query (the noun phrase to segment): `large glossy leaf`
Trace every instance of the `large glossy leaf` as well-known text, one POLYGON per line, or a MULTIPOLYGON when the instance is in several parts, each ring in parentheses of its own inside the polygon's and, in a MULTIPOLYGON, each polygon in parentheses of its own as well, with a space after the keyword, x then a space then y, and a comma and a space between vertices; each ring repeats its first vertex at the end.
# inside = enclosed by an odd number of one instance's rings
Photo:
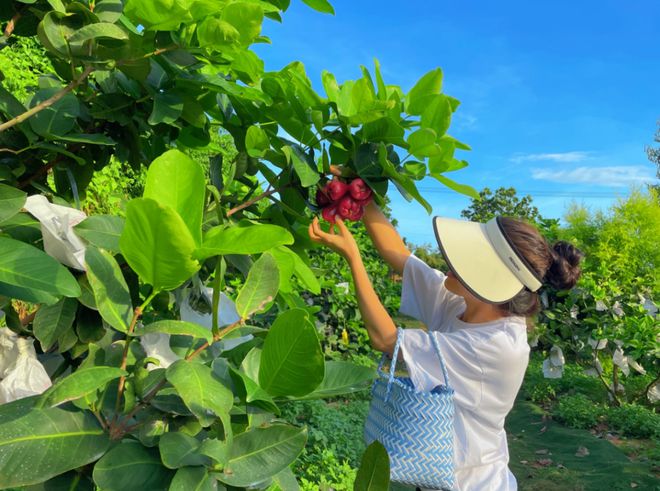
POLYGON ((422 159, 426 157, 437 155, 440 153, 441 149, 436 143, 437 136, 434 130, 427 128, 422 128, 410 134, 408 138, 409 150, 411 154, 417 158, 422 159))
POLYGON ((218 490, 217 480, 213 477, 210 476, 206 468, 202 467, 183 467, 177 471, 169 487, 169 491, 214 491, 218 490))
MULTIPOLYGON (((67 94, 50 106, 34 115, 28 121, 33 131, 41 136, 48 137, 63 135, 71 131, 80 112, 80 106, 77 97, 71 94, 67 94)), ((61 89, 54 87, 39 90, 31 100, 32 107, 50 98, 61 89)))
POLYGON ((153 110, 148 119, 149 124, 155 125, 161 123, 172 124, 180 117, 183 111, 184 104, 182 99, 175 94, 165 93, 159 93, 154 96, 153 110))
POLYGON ((294 286, 291 281, 291 277, 295 275, 307 289, 316 294, 320 293, 320 283, 313 272, 300 256, 287 247, 281 246, 272 249, 270 252, 276 260, 280 274, 280 281, 279 285, 280 291, 287 292, 291 292, 294 286))
POLYGON ((297 147, 289 146, 283 146, 282 151, 285 155, 289 163, 293 165, 294 170, 298 176, 303 187, 309 187, 315 184, 320 180, 320 176, 316 169, 311 164, 297 147))
POLYGON ((27 196, 25 192, 21 191, 17 188, 0 183, 0 223, 1 223, 17 214, 25 204, 27 196))
POLYGON ((179 214, 174 210, 151 199, 139 198, 128 202, 126 223, 120 241, 121 252, 133 270, 147 283, 152 285, 157 290, 167 290, 176 288, 201 267, 192 257, 196 246, 191 234, 179 214))
POLYGON ((107 215, 95 215, 88 217, 75 227, 76 233, 90 244, 97 247, 105 249, 114 253, 120 252, 119 245, 119 239, 123 230, 125 221, 123 217, 107 215))
POLYGON ((51 406, 55 406, 65 402, 81 398, 82 397, 104 387, 108 382, 117 378, 127 375, 127 372, 116 367, 96 366, 78 370, 57 382, 45 392, 42 395, 38 403, 38 407, 51 406))
POLYGON ((266 133, 264 130, 257 126, 251 126, 247 129, 245 144, 248 155, 255 157, 263 157, 268 149, 270 148, 270 142, 266 133))
POLYGON ((98 0, 95 4, 94 13, 102 22, 114 23, 121 17, 123 10, 123 5, 121 0, 98 0))
POLYGON ((410 91, 406 98, 405 109, 408 114, 415 115, 421 115, 428 106, 433 97, 441 92, 443 76, 441 68, 436 68, 423 76, 410 91))
POLYGON ((162 461, 165 466, 171 469, 174 469, 186 466, 205 466, 211 463, 208 457, 198 452, 201 442, 193 437, 181 432, 167 432, 160 437, 159 444, 159 448, 162 461))
POLYGON ((209 426, 215 419, 214 414, 222 418, 227 416, 233 404, 233 393, 214 376, 211 368, 201 364, 183 360, 179 360, 170 366, 166 373, 167 379, 174 387, 188 408, 199 420, 203 426, 209 426))
POLYGON ((375 441, 369 445, 363 455, 360 467, 357 474, 354 486, 354 491, 379 491, 388 489, 390 480, 390 471, 389 458, 386 449, 379 441, 375 441))
POLYGON ((436 134, 440 136, 445 134, 449 127, 451 122, 452 108, 448 97, 442 94, 437 94, 428 99, 428 103, 422 114, 421 121, 422 127, 433 129, 436 134))
POLYGON ((87 267, 87 275, 89 283, 94 293, 96 307, 105 321, 120 332, 127 332, 133 315, 133 309, 129 290, 119 267, 113 256, 108 252, 92 247, 87 247, 85 254, 85 260, 87 267))
POLYGON ((197 246, 201 245, 201 226, 205 195, 205 179, 202 167, 179 150, 169 150, 153 161, 149 168, 145 185, 144 198, 150 198, 165 206, 168 206, 177 212, 183 220, 197 246))
POLYGON ((260 33, 263 19, 263 8, 258 4, 245 1, 237 1, 227 4, 222 11, 222 20, 234 26, 239 31, 239 42, 244 46, 251 44, 260 33))
POLYGON ((19 406, 15 406, 10 409, 21 412, 22 416, 18 415, 0 424, 0 485, 2 489, 40 483, 52 477, 95 461, 104 454, 111 442, 92 414, 85 412, 76 412, 66 411, 59 408, 33 409, 26 412, 19 406))
POLYGON ((54 304, 49 306, 42 306, 36 313, 33 324, 33 331, 35 336, 39 341, 43 351, 47 351, 68 331, 72 330, 73 322, 75 318, 78 303, 75 299, 69 298, 63 298, 54 304))
POLYGON ((268 253, 264 253, 252 266, 249 272, 245 283, 239 292, 236 302, 237 311, 241 318, 246 319, 252 314, 264 308, 264 306, 273 300, 278 291, 279 279, 279 273, 277 265, 272 255, 268 253))
POLYGON ((354 363, 341 361, 327 361, 325 364, 325 373, 322 383, 312 392, 298 399, 309 399, 326 398, 363 390, 369 388, 376 375, 376 371, 372 368, 356 365, 354 363))
POLYGON ((39 302, 54 303, 60 296, 75 297, 80 296, 80 289, 76 280, 66 268, 42 251, 32 246, 19 241, 4 237, 0 237, 0 295, 33 302, 39 302))
POLYGON ((319 386, 324 377, 324 367, 323 355, 314 324, 310 321, 308 312, 302 309, 292 309, 279 315, 271 327, 264 342, 259 371, 259 385, 273 396, 300 396, 310 393, 319 386))
POLYGON ((135 441, 123 441, 103 456, 94 467, 93 478, 97 486, 105 491, 126 491, 167 490, 174 473, 162 465, 157 449, 147 448, 135 441))
POLYGON ((189 2, 180 0, 126 0, 125 3, 124 13, 136 24, 140 24, 149 30, 174 30, 185 20, 189 17, 189 2))
POLYGON ((250 486, 277 474, 293 462, 302 450, 306 441, 307 433, 305 428, 298 428, 286 425, 275 425, 265 428, 259 428, 237 435, 230 450, 229 458, 223 472, 216 475, 220 481, 233 486, 250 486))
POLYGON ((479 193, 473 188, 471 186, 458 183, 440 174, 433 173, 431 176, 439 181, 446 186, 460 193, 468 196, 475 199, 479 198, 479 193))
POLYGON ((69 43, 81 43, 93 39, 102 38, 118 40, 128 40, 128 34, 119 26, 111 23, 103 22, 97 23, 89 24, 78 29, 69 37, 69 43))
POLYGON ((303 0, 303 2, 312 8, 320 12, 334 15, 335 13, 334 9, 330 3, 326 0, 303 0))
POLYGON ((237 254, 252 254, 261 253, 278 246, 288 244, 293 244, 294 240, 290 232, 283 227, 270 224, 254 224, 244 221, 236 225, 225 228, 218 226, 211 229, 205 234, 202 246, 194 253, 197 258, 202 259, 216 255, 237 254))
POLYGON ((174 320, 164 320, 162 321, 158 321, 137 329, 134 333, 135 336, 140 336, 152 333, 163 333, 173 335, 181 335, 192 336, 193 338, 204 339, 209 342, 211 342, 213 337, 211 331, 207 328, 203 326, 189 322, 174 320))

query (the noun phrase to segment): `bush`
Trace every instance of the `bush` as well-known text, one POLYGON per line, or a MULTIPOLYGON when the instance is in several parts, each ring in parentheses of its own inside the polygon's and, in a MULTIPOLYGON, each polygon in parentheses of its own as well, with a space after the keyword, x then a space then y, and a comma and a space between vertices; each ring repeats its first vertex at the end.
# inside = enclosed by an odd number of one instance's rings
POLYGON ((611 428, 627 436, 643 438, 660 438, 660 417, 653 411, 643 406, 635 404, 626 404, 619 407, 613 407, 608 409, 606 417, 611 428))
POLYGON ((306 465, 304 475, 300 479, 301 491, 349 491, 353 489, 353 484, 355 480, 357 472, 345 459, 341 461, 337 458, 332 450, 316 446, 306 452, 317 457, 316 461, 306 465))
POLYGON ((585 429, 591 428, 600 422, 604 412, 602 406, 594 403, 591 399, 582 394, 574 394, 576 395, 567 396, 560 398, 554 414, 557 419, 574 428, 585 429))

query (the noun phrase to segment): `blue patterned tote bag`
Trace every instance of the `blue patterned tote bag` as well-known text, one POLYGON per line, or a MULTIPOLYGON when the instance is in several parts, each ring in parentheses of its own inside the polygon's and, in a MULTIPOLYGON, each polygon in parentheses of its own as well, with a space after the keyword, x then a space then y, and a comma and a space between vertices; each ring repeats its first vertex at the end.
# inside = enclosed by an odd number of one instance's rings
POLYGON ((395 376, 396 362, 404 331, 398 328, 397 338, 388 374, 382 370, 387 355, 382 356, 378 369, 378 375, 372 389, 372 398, 364 432, 367 445, 376 440, 380 441, 387 450, 390 460, 391 481, 433 489, 452 489, 454 485, 453 443, 454 439, 454 390, 450 387, 446 369, 438 342, 434 336, 430 336, 444 377, 445 385, 438 386, 429 392, 416 392, 410 378, 395 376))

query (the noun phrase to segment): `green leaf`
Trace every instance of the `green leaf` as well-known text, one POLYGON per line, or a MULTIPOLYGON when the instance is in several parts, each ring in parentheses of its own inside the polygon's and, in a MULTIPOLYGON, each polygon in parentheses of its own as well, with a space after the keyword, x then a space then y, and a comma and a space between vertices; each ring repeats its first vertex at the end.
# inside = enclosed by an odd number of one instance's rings
POLYGON ((436 155, 440 153, 440 148, 436 143, 437 136, 434 130, 427 128, 422 128, 410 134, 408 138, 409 150, 411 154, 420 159, 427 157, 436 155))
POLYGON ((374 142, 383 142, 387 144, 391 144, 403 147, 406 145, 404 138, 405 129, 396 121, 390 117, 386 117, 364 124, 362 132, 364 140, 374 142))
POLYGON ((325 367, 321 348, 314 324, 310 321, 308 312, 302 309, 292 309, 279 315, 271 327, 264 342, 259 371, 259 385, 273 396, 300 396, 310 393, 320 385, 323 380, 325 367))
POLYGON ((199 263, 191 258, 196 248, 194 240, 180 215, 170 207, 162 205, 151 199, 139 198, 130 201, 127 206, 126 215, 126 223, 120 241, 120 248, 124 257, 133 270, 147 283, 153 286, 155 290, 170 290, 179 286, 200 268, 199 263))
POLYGON ((209 475, 208 471, 203 467, 183 467, 178 470, 170 484, 169 491, 218 491, 217 482, 215 478, 209 475))
POLYGON ((69 38, 69 43, 82 43, 91 39, 102 38, 120 40, 128 40, 128 34, 119 26, 111 23, 99 22, 101 23, 88 24, 75 31, 69 38))
POLYGON ((213 336, 210 330, 200 325, 178 320, 162 320, 147 325, 141 328, 136 329, 134 336, 141 336, 152 333, 164 333, 172 335, 182 335, 191 336, 197 339, 204 339, 210 343, 212 342, 213 336))
POLYGON ((195 438, 181 432, 167 432, 160 437, 159 444, 159 448, 162 461, 166 468, 175 469, 186 466, 203 466, 210 465, 210 459, 206 456, 198 453, 201 442, 195 438))
POLYGON ((117 263, 111 253, 92 247, 87 247, 85 255, 85 260, 87 267, 87 277, 94 294, 96 306, 103 319, 111 326, 121 332, 127 333, 133 314, 133 308, 128 287, 117 263))
POLYGON ((182 99, 175 94, 167 93, 157 93, 154 97, 154 102, 152 112, 148 119, 149 124, 154 125, 162 123, 171 124, 178 120, 183 111, 184 104, 182 99))
POLYGON ((205 234, 202 247, 196 251, 195 257, 201 260, 212 256, 232 254, 254 254, 261 253, 278 246, 293 244, 294 240, 290 232, 284 228, 276 225, 266 224, 253 224, 247 221, 243 221, 236 225, 225 228, 218 226, 212 228, 205 234))
POLYGON ((93 474, 94 483, 105 491, 132 491, 163 490, 167 488, 174 473, 162 466, 158 450, 147 448, 135 441, 125 440, 113 448, 98 461, 94 467, 93 474))
POLYGON ((199 420, 203 427, 207 427, 215 421, 214 415, 221 418, 226 418, 233 404, 233 394, 213 374, 211 368, 201 364, 180 359, 168 368, 166 374, 167 379, 174 387, 188 408, 199 420))
POLYGON ((46 409, 32 409, 0 424, 0 489, 9 488, 41 483, 64 472, 84 466, 97 460, 104 454, 111 442, 91 413, 66 411, 58 408, 46 409))
MULTIPOLYGON (((34 132, 44 137, 60 136, 64 135, 72 130, 80 111, 80 105, 77 97, 70 93, 64 96, 50 106, 40 111, 28 119, 29 124, 34 132)), ((39 90, 32 99, 30 103, 31 108, 48 99, 57 93, 62 89, 55 87, 39 90)))
POLYGON ((376 376, 376 371, 371 368, 357 365, 351 362, 337 361, 327 361, 325 364, 325 375, 320 385, 312 392, 297 399, 310 399, 327 398, 363 390, 368 389, 376 376))
POLYGON ((427 99, 428 103, 421 116, 421 127, 432 129, 436 135, 441 136, 445 134, 449 127, 451 122, 452 109, 448 97, 442 94, 438 94, 427 99))
POLYGON ((334 15, 335 13, 334 9, 330 3, 326 0, 304 0, 302 1, 313 9, 320 12, 334 15))
POLYGON ((62 296, 71 297, 78 297, 81 293, 78 283, 70 272, 62 265, 39 249, 19 241, 4 237, 0 237, 0 294, 12 298, 35 302, 43 301, 42 298, 50 298, 50 304, 58 297, 62 296))
POLYGON ((197 27, 197 36, 201 47, 206 47, 221 48, 225 46, 230 45, 239 40, 240 36, 240 32, 231 24, 223 20, 212 17, 208 17, 197 27))
POLYGON ((390 480, 390 470, 389 457, 385 448, 379 441, 375 441, 369 445, 363 455, 360 467, 357 474, 354 486, 354 491, 381 491, 389 488, 390 480))
POLYGON ((440 174, 431 174, 431 176, 439 181, 446 186, 460 193, 468 196, 475 199, 479 199, 479 193, 475 189, 468 185, 460 184, 440 174))
POLYGON ((63 298, 55 304, 50 306, 42 306, 37 312, 33 324, 33 331, 35 336, 39 341, 43 351, 48 351, 61 337, 66 332, 72 329, 73 324, 76 314, 78 302, 74 299, 70 298, 63 298))
POLYGON ((111 23, 115 23, 122 16, 123 10, 123 5, 121 0, 98 0, 95 4, 94 13, 102 22, 111 23))
POLYGON ((116 145, 117 142, 105 135, 98 133, 91 134, 73 133, 68 133, 68 134, 59 136, 60 140, 77 143, 87 143, 97 145, 109 146, 116 145))
POLYGON ((56 406, 65 402, 78 399, 105 387, 108 382, 122 376, 126 376, 127 372, 118 368, 103 366, 96 366, 88 368, 79 369, 66 377, 57 382, 45 392, 41 396, 39 401, 36 407, 52 406, 56 406))
POLYGON ((332 73, 324 70, 322 73, 322 82, 327 95, 329 100, 333 102, 337 102, 340 93, 340 89, 335 77, 332 73))
POLYGON ((217 474, 217 478, 221 481, 232 486, 249 486, 260 482, 279 473, 295 460, 304 447, 307 437, 307 430, 286 425, 275 425, 265 428, 257 428, 236 436, 232 444, 228 461, 222 473, 217 474))
POLYGON ((245 144, 248 155, 259 158, 264 156, 270 147, 270 141, 265 131, 257 126, 250 126, 247 131, 246 136, 245 144))
POLYGON ((379 99, 383 100, 387 100, 388 96, 387 89, 382 77, 380 63, 378 59, 374 59, 375 71, 375 76, 378 90, 377 95, 379 99))
POLYGON ((408 114, 415 115, 422 115, 432 99, 441 92, 443 76, 441 68, 437 68, 424 75, 415 85, 408 94, 405 101, 405 110, 408 114))
POLYGON ((27 194, 14 187, 3 184, 0 183, 0 223, 16 215, 24 205, 26 201, 27 194))
POLYGON ((321 179, 315 167, 309 162, 304 154, 296 147, 287 145, 282 147, 282 151, 285 155, 288 163, 293 164, 294 169, 300 180, 303 187, 309 187, 315 184, 321 179))
POLYGON ((236 1, 226 5, 222 10, 222 20, 234 26, 239 33, 239 41, 245 48, 254 42, 261 32, 261 27, 264 15, 262 7, 259 4, 245 1, 236 1))
POLYGON ((387 148, 381 143, 379 150, 379 161, 385 174, 393 181, 405 199, 409 201, 413 198, 417 200, 426 210, 428 214, 432 213, 432 208, 428 201, 423 198, 419 192, 414 181, 404 174, 389 161, 387 148))
MULTIPOLYGON (((279 409, 267 392, 258 385, 256 381, 243 372, 232 367, 229 367, 229 373, 232 379, 235 389, 234 391, 236 395, 247 403, 260 407, 269 412, 276 414, 280 413, 279 409)), ((213 369, 217 369, 215 363, 213 369)))
POLYGON ((265 305, 272 301, 277 293, 279 282, 279 273, 277 265, 272 255, 268 253, 264 253, 252 266, 248 274, 246 281, 237 296, 236 305, 237 311, 242 319, 247 319, 250 315, 263 309, 265 305))
POLYGON ((153 161, 149 168, 145 185, 144 198, 150 198, 165 206, 169 206, 179 214, 188 228, 197 246, 201 245, 201 227, 205 196, 206 181, 201 166, 179 150, 169 150, 153 161))
POLYGON ((135 23, 144 26, 145 30, 166 31, 175 30, 184 21, 190 18, 190 4, 188 1, 174 0, 125 0, 124 4, 125 6, 124 11, 125 15, 135 23))
POLYGON ((124 227, 125 220, 122 217, 109 215, 94 215, 86 218, 74 227, 76 233, 90 244, 97 247, 105 249, 114 253, 120 252, 119 244, 119 240, 124 227))

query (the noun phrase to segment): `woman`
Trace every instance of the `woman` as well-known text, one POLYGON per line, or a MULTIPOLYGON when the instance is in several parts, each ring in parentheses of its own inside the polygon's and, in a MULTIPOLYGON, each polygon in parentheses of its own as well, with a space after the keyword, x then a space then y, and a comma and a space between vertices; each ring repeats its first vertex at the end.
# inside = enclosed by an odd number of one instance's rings
MULTIPOLYGON (((440 249, 450 269, 447 275, 433 269, 411 254, 392 225, 373 202, 365 210, 363 222, 381 256, 397 272, 404 276, 400 311, 422 321, 429 329, 406 329, 400 348, 415 390, 430 390, 444 382, 430 336, 435 336, 443 354, 450 382, 455 392, 454 449, 456 490, 517 490, 516 479, 508 468, 508 452, 504 421, 514 402, 528 363, 529 347, 527 343, 526 318, 538 312, 540 304, 537 292, 544 282, 560 289, 571 288, 579 277, 581 252, 568 243, 560 242, 551 247, 532 225, 509 218, 496 218, 485 224, 434 217, 433 224, 440 249)), ((352 271, 360 309, 374 349, 391 355, 397 336, 397 328, 372 288, 354 238, 339 218, 336 223, 340 233, 324 233, 316 217, 308 229, 311 239, 336 251, 346 259, 352 271)))

